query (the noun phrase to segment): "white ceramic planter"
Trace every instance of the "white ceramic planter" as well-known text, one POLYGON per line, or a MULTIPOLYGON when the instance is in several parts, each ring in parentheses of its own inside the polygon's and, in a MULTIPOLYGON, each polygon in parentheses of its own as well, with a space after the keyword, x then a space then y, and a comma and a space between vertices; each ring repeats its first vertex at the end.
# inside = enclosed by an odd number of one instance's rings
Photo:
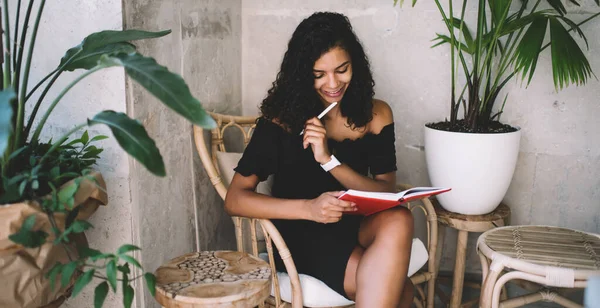
POLYGON ((428 173, 432 186, 451 187, 452 191, 436 196, 440 203, 446 210, 462 214, 477 215, 489 213, 497 207, 504 197, 512 179, 518 156, 521 131, 496 134, 478 134, 450 132, 437 130, 425 127, 425 150, 428 173))

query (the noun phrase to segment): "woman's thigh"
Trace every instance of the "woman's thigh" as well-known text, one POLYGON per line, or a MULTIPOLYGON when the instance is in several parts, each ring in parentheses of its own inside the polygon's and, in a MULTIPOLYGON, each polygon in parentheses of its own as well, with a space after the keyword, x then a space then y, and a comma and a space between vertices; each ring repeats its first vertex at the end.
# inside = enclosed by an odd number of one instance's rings
POLYGON ((359 246, 354 248, 348 261, 345 273, 344 286, 346 293, 353 300, 356 292, 356 275, 359 263, 364 254, 365 250, 379 237, 390 241, 390 245, 394 245, 394 242, 398 242, 403 238, 412 238, 413 232, 413 221, 411 211, 404 207, 398 207, 366 217, 362 222, 359 231, 359 246))

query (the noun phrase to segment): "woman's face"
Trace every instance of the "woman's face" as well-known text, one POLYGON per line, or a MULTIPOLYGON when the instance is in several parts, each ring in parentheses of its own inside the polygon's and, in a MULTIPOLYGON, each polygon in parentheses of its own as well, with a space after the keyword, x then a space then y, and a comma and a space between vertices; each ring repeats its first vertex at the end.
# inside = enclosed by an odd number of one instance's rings
POLYGON ((319 58, 315 63, 313 69, 313 74, 315 79, 314 86, 319 95, 324 102, 328 104, 340 101, 348 87, 352 77, 352 66, 349 54, 343 49, 339 47, 334 47, 319 58))

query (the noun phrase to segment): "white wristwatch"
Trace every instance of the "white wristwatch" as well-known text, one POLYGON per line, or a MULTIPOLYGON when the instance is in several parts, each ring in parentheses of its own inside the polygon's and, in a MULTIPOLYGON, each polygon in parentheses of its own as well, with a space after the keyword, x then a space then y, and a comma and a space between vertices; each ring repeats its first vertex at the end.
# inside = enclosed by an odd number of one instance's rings
POLYGON ((330 160, 330 161, 324 164, 321 164, 321 166, 324 170, 324 171, 328 172, 332 169, 340 165, 342 165, 341 164, 337 158, 333 155, 331 155, 330 160))

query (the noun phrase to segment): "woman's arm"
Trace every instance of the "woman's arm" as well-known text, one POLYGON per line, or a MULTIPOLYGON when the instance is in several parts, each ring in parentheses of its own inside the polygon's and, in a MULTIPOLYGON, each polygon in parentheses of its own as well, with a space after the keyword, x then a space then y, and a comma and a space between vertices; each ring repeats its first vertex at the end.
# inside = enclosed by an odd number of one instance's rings
MULTIPOLYGON (((355 171, 347 165, 342 162, 340 166, 336 167, 329 171, 342 185, 348 189, 352 189, 368 191, 394 192, 396 188, 396 177, 395 172, 391 172, 377 175, 373 178, 365 176, 355 171)), ((324 125, 316 118, 308 120, 305 132, 304 143, 305 147, 311 146, 315 156, 315 160, 321 164, 329 162, 331 155, 326 145, 327 143, 326 131, 324 125)), ((384 101, 374 100, 373 112, 374 114, 373 119, 369 124, 369 132, 375 134, 379 134, 384 127, 393 122, 393 116, 391 108, 384 101)))
POLYGON ((344 211, 352 211, 356 210, 353 203, 337 199, 341 192, 327 192, 314 199, 309 200, 303 199, 280 199, 254 192, 259 182, 259 179, 257 175, 244 176, 236 172, 228 189, 225 201, 225 208, 227 213, 233 216, 238 216, 271 219, 302 219, 311 220, 323 223, 331 223, 338 222, 344 211))

